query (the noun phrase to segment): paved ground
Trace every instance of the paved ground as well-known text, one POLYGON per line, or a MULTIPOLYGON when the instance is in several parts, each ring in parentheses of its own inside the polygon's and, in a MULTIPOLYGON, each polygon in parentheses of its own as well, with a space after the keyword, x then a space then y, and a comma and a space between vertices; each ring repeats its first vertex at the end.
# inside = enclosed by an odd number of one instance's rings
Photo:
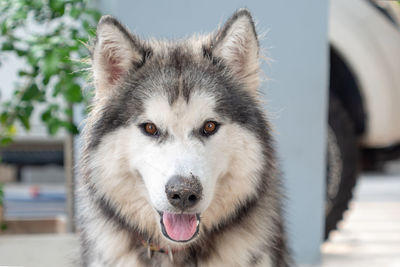
MULTIPOLYGON (((322 246, 322 267, 400 267, 400 163, 391 167, 386 174, 373 174, 363 175, 359 182, 355 195, 355 199, 339 228, 339 231, 333 233, 329 241, 322 246)), ((74 255, 76 255, 78 242, 76 236, 67 234, 61 235, 46 235, 4 236, 0 237, 0 265, 40 267, 61 267, 74 266, 74 255)))
POLYGON ((400 267, 400 164, 396 164, 389 168, 387 174, 368 174, 363 176, 358 185, 355 193, 355 201, 351 205, 350 211, 346 214, 345 219, 340 225, 340 230, 332 233, 330 240, 322 245, 323 259, 322 267, 400 267))
POLYGON ((38 267, 75 267, 79 265, 75 263, 77 252, 77 247, 78 243, 75 235, 67 234, 51 235, 12 235, 0 237, 0 266, 15 266, 38 267))

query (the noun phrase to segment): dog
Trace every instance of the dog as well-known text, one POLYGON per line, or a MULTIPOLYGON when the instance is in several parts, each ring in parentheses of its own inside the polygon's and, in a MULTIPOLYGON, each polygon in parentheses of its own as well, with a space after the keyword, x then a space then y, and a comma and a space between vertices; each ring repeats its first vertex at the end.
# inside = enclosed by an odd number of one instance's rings
POLYGON ((79 169, 77 204, 82 266, 270 266, 279 267, 290 266, 291 262, 286 243, 282 212, 282 199, 281 178, 278 171, 271 129, 259 101, 260 65, 259 41, 251 14, 247 9, 239 9, 214 33, 176 41, 158 40, 143 40, 131 33, 112 16, 103 16, 97 25, 97 36, 91 48, 91 65, 95 95, 82 135, 83 146, 79 169))

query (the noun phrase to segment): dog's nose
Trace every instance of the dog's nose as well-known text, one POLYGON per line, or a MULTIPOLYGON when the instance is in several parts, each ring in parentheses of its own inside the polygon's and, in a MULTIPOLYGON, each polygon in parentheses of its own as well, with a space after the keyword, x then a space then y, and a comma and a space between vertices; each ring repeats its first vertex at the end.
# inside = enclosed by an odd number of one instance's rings
POLYGON ((184 177, 176 175, 171 177, 166 185, 165 190, 166 194, 171 205, 181 210, 185 210, 192 207, 199 202, 202 196, 202 192, 203 188, 199 180, 195 176, 189 177, 184 177))

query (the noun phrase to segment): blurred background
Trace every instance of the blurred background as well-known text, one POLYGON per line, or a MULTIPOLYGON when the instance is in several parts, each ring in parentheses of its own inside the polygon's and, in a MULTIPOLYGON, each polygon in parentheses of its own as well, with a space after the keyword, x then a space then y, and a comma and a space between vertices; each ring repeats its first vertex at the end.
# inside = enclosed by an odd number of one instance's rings
POLYGON ((74 166, 80 154, 79 134, 91 96, 91 88, 88 84, 88 51, 85 45, 95 34, 96 23, 102 14, 111 14, 141 37, 180 38, 196 33, 212 32, 238 8, 249 7, 256 21, 264 56, 269 60, 262 64, 264 81, 261 89, 263 102, 274 127, 287 196, 286 214, 290 245, 298 266, 400 266, 400 5, 400 1, 346 0, 305 0, 293 2, 289 5, 286 1, 182 1, 80 0, 1 0, 0 6, 0 265, 19 266, 71 266, 78 249, 74 217, 74 166))

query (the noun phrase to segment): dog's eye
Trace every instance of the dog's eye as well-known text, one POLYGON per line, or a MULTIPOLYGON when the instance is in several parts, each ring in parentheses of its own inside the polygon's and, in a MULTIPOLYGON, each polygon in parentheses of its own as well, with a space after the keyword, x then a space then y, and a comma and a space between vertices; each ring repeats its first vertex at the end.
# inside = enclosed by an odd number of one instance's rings
POLYGON ((156 124, 150 123, 145 123, 144 125, 143 123, 143 128, 145 132, 149 135, 157 135, 158 131, 156 126, 154 125, 156 124))
POLYGON ((208 121, 204 124, 203 129, 203 134, 207 136, 211 135, 215 133, 218 127, 218 124, 216 122, 210 121, 208 121))

